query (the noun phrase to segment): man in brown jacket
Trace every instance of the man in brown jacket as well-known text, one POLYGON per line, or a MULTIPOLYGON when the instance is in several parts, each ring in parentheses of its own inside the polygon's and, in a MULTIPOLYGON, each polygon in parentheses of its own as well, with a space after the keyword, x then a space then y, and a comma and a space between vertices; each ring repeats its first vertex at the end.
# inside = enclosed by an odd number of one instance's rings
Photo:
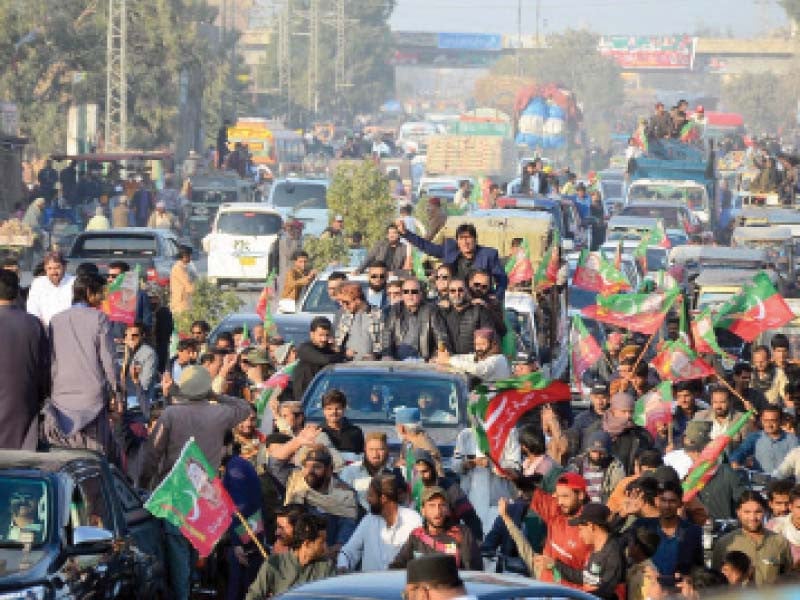
POLYGON ((296 250, 292 255, 293 266, 286 273, 285 280, 281 295, 281 299, 289 299, 298 302, 303 291, 313 280, 317 273, 315 270, 308 270, 308 262, 309 258, 308 253, 302 250, 296 250))
POLYGON ((124 196, 120 196, 118 205, 112 209, 112 229, 129 227, 130 223, 130 210, 128 206, 128 199, 124 196))
POLYGON ((192 253, 191 247, 182 246, 179 255, 179 260, 174 264, 170 274, 170 308, 173 314, 178 314, 190 309, 192 296, 195 290, 193 269, 190 268, 192 253))

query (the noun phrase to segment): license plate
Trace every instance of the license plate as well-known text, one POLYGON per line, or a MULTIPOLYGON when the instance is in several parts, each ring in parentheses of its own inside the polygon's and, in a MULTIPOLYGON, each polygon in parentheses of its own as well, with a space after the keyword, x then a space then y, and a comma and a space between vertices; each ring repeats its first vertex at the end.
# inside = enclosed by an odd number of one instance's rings
POLYGON ((256 262, 256 258, 254 257, 239 257, 239 261, 241 266, 255 266, 256 262))

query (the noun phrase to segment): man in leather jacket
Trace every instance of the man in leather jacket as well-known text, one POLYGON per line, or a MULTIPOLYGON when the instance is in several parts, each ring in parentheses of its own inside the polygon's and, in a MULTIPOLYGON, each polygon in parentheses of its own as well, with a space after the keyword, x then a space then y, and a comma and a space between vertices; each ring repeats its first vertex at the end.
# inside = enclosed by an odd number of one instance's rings
POLYGON ((433 357, 441 345, 448 349, 446 341, 447 337, 441 317, 435 304, 424 302, 420 282, 412 277, 402 281, 403 301, 391 307, 387 314, 383 330, 383 342, 382 357, 400 360, 411 358, 421 358, 427 360, 433 357))

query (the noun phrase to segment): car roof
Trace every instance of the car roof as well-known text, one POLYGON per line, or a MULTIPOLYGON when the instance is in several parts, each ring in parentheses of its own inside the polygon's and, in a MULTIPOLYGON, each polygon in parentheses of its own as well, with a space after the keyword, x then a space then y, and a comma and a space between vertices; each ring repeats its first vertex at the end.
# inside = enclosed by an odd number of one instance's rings
POLYGON ((761 241, 775 240, 782 241, 786 241, 792 239, 792 232, 790 228, 777 226, 741 226, 734 228, 731 236, 742 240, 761 241))
POLYGON ((244 202, 228 203, 226 202, 221 204, 218 209, 218 213, 225 212, 241 212, 252 211, 267 214, 271 214, 280 217, 280 213, 261 202, 244 202))
POLYGON ((607 227, 610 229, 616 226, 621 227, 649 228, 658 226, 664 222, 662 218, 655 217, 629 216, 615 215, 609 219, 607 227))
POLYGON ((754 276, 758 271, 750 269, 724 269, 704 268, 694 280, 695 285, 700 286, 711 286, 740 287, 746 283, 751 282, 754 276))
POLYGON ((320 184, 328 187, 330 183, 329 179, 324 178, 294 177, 289 177, 276 180, 273 186, 279 184, 284 183, 293 183, 316 184, 320 184))
POLYGON ((78 236, 104 236, 108 237, 113 236, 122 236, 136 234, 151 234, 156 236, 165 237, 178 238, 175 234, 169 230, 143 227, 127 227, 125 228, 117 228, 105 230, 100 230, 84 231, 79 233, 78 236))
POLYGON ((499 208, 495 209, 482 209, 471 212, 467 215, 463 215, 467 218, 475 218, 504 217, 516 219, 520 218, 527 219, 547 220, 548 221, 552 219, 552 215, 545 210, 529 212, 524 212, 514 209, 508 209, 499 208))
POLYGON ((686 245, 673 248, 670 252, 670 262, 684 262, 710 260, 730 261, 732 262, 739 261, 768 262, 768 255, 766 249, 754 249, 737 247, 699 246, 686 245))
POLYGON ((21 470, 28 469, 49 472, 55 472, 61 469, 65 464, 79 460, 100 461, 104 458, 98 453, 84 449, 55 448, 44 452, 37 452, 18 450, 0 450, 0 469, 7 470, 21 470))
POLYGON ((466 380, 466 376, 462 372, 445 370, 431 369, 430 364, 422 362, 400 361, 392 360, 388 361, 356 361, 329 365, 325 370, 332 373, 353 373, 366 375, 387 373, 406 374, 417 376, 466 380))

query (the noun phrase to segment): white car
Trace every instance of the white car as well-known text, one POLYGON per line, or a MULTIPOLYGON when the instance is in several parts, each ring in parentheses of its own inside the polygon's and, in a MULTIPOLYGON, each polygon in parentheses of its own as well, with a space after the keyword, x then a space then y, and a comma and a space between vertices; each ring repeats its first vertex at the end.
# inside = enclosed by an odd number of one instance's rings
POLYGON ((284 221, 279 213, 261 203, 225 203, 220 206, 210 232, 202 241, 202 246, 208 257, 207 266, 208 278, 217 285, 224 283, 245 283, 262 284, 271 270, 278 270, 278 242, 284 221))

